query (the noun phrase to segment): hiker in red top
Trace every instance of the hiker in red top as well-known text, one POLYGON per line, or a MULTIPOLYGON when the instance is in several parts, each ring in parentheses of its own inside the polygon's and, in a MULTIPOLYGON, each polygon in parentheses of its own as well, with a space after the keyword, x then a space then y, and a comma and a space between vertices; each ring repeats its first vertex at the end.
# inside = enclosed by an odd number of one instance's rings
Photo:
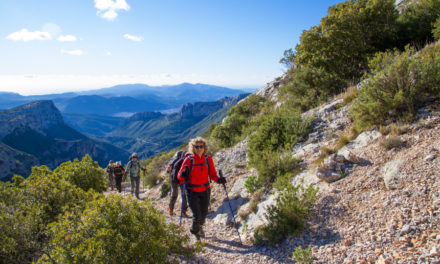
POLYGON ((197 240, 200 240, 200 237, 204 237, 204 233, 202 227, 205 221, 208 212, 209 200, 209 191, 211 179, 220 184, 226 183, 226 179, 218 176, 211 156, 206 154, 207 152, 207 145, 205 139, 198 137, 189 141, 188 152, 178 174, 178 179, 180 184, 185 184, 187 195, 187 199, 190 207, 193 213, 192 226, 190 232, 195 235, 197 240))

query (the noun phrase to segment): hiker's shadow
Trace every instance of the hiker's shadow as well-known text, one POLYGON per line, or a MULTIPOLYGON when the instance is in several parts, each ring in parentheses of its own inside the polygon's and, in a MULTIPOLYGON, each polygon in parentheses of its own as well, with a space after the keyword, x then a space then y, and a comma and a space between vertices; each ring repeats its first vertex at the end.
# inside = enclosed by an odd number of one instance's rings
POLYGON ((251 249, 254 247, 248 245, 244 245, 236 241, 229 241, 216 238, 212 237, 211 240, 214 241, 218 244, 222 244, 226 245, 223 247, 219 245, 212 244, 208 242, 205 242, 205 247, 218 251, 220 251, 230 253, 235 253, 246 254, 255 252, 251 249))
POLYGON ((228 201, 227 200, 222 203, 215 211, 209 211, 207 215, 208 220, 209 219, 213 219, 217 217, 219 215, 225 215, 227 219, 225 223, 230 223, 234 220, 231 214, 231 207, 234 212, 234 216, 237 214, 239 206, 240 206, 249 202, 250 200, 251 199, 247 198, 239 196, 240 197, 233 197, 236 199, 232 199, 228 201))

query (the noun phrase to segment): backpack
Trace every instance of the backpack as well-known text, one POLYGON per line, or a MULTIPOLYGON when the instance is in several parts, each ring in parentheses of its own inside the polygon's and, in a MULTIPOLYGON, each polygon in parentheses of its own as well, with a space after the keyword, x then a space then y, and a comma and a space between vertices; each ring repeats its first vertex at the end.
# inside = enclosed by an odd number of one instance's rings
POLYGON ((174 161, 172 170, 171 174, 172 180, 177 182, 178 180, 177 175, 178 177, 178 173, 182 165, 187 153, 186 151, 181 150, 176 153, 176 160, 174 161))

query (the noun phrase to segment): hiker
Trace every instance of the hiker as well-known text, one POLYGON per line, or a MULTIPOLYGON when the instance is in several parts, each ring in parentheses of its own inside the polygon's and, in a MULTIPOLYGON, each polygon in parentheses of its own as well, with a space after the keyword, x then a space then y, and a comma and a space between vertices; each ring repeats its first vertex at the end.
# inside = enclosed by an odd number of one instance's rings
POLYGON ((139 195, 140 181, 140 172, 141 168, 145 173, 145 168, 142 168, 140 162, 138 161, 138 157, 137 153, 133 153, 130 157, 130 160, 127 165, 126 172, 127 173, 129 174, 131 183, 131 194, 135 193, 137 199, 140 199, 139 195))
POLYGON ((116 183, 116 187, 119 193, 123 192, 122 191, 122 189, 121 185, 123 177, 125 173, 125 171, 120 162, 116 162, 116 166, 114 167, 114 171, 116 183))
POLYGON ((178 174, 179 184, 186 184, 187 197, 189 205, 193 214, 192 221, 192 226, 190 231, 199 241, 200 237, 204 237, 204 232, 202 227, 205 222, 206 216, 208 212, 209 199, 209 195, 208 191, 210 187, 209 176, 213 180, 220 184, 226 183, 226 179, 218 176, 211 156, 206 154, 208 149, 205 139, 198 137, 191 140, 188 146, 188 150, 189 154, 185 158, 178 174))
POLYGON ((111 187, 111 191, 113 191, 115 186, 114 185, 115 181, 115 177, 114 170, 115 165, 113 161, 114 160, 110 160, 108 165, 106 169, 106 171, 108 174, 109 186, 111 187))
POLYGON ((174 206, 178 196, 179 190, 180 188, 183 198, 181 212, 182 216, 187 217, 186 210, 187 212, 188 206, 186 196, 183 189, 183 185, 180 185, 178 180, 177 175, 185 158, 187 151, 181 150, 175 153, 172 159, 168 164, 167 173, 170 173, 170 180, 169 178, 171 188, 171 192, 169 206, 169 214, 174 216, 174 206))

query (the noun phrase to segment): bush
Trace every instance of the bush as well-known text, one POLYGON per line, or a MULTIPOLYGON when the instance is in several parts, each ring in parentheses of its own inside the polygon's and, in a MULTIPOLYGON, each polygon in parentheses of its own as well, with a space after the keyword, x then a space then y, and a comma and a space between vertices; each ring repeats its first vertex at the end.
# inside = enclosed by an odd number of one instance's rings
POLYGON ((171 188, 170 182, 169 181, 169 177, 166 179, 165 179, 161 187, 160 191, 161 193, 160 197, 163 198, 167 196, 171 188))
POLYGON ((396 136, 390 136, 381 141, 380 144, 382 147, 388 150, 395 148, 399 148, 405 146, 406 143, 400 137, 396 136))
POLYGON ((440 16, 436 21, 435 23, 432 31, 434 39, 438 41, 439 39, 440 41, 440 16))
POLYGON ((410 43, 417 46, 422 46, 434 40, 433 35, 436 21, 440 15, 440 0, 419 0, 417 1, 413 1, 403 10, 402 14, 398 17, 397 22, 399 26, 399 32, 398 32, 400 47, 402 47, 410 43))
POLYGON ((150 187, 150 188, 156 185, 159 179, 160 180, 161 179, 160 172, 166 168, 169 161, 177 150, 171 150, 173 151, 161 153, 150 157, 146 161, 142 162, 145 167, 146 171, 143 175, 143 179, 146 186, 150 187))
POLYGON ((256 116, 260 111, 264 105, 265 101, 264 97, 254 94, 252 94, 238 104, 230 108, 227 114, 227 117, 222 124, 219 125, 214 128, 211 135, 218 143, 222 147, 229 147, 235 145, 238 141, 242 139, 245 128, 249 126, 251 122, 253 116, 256 116))
POLYGON ((52 239, 49 244, 50 252, 41 258, 40 262, 73 263, 171 263, 173 256, 182 255, 188 257, 192 257, 195 251, 193 248, 187 248, 182 246, 190 240, 187 236, 183 236, 175 224, 166 225, 164 216, 157 211, 148 200, 142 203, 128 198, 123 198, 116 195, 111 195, 107 197, 99 197, 88 203, 84 211, 73 210, 68 212, 57 222, 51 225, 50 232, 52 239))
POLYGON ((411 121, 414 116, 415 109, 427 100, 439 97, 440 83, 440 44, 438 44, 428 46, 415 55, 415 49, 407 48, 406 51, 401 53, 397 51, 380 53, 370 61, 370 66, 372 70, 372 76, 369 77, 361 89, 359 95, 350 109, 355 128, 361 131, 382 123, 387 120, 397 120, 405 122, 411 121))
POLYGON ((7 183, 0 182, 0 258, 2 263, 30 263, 36 260, 40 256, 45 244, 45 237, 42 231, 43 220, 37 205, 33 205, 27 201, 24 189, 12 186, 7 183))
POLYGON ((250 175, 246 180, 244 185, 248 193, 252 194, 256 191, 262 188, 262 184, 258 182, 257 178, 258 177, 254 175, 250 175))
POLYGON ((54 170, 54 174, 77 186, 85 191, 92 189, 99 193, 103 192, 107 189, 108 185, 108 179, 104 170, 100 168, 97 162, 92 160, 89 155, 85 155, 80 162, 76 158, 72 163, 71 161, 65 162, 61 164, 54 170))
POLYGON ((327 16, 322 18, 319 25, 303 32, 300 38, 300 43, 296 48, 296 53, 294 57, 294 64, 296 68, 291 70, 293 82, 289 85, 290 94, 295 105, 301 106, 302 110, 315 106, 324 100, 329 96, 337 94, 350 84, 357 83, 359 79, 367 69, 368 57, 378 51, 383 51, 392 47, 395 43, 397 28, 396 20, 398 16, 393 0, 375 0, 371 1, 345 1, 330 7, 327 16))
POLYGON ((310 247, 306 249, 302 249, 300 246, 296 248, 292 255, 292 258, 298 262, 304 264, 309 264, 313 263, 312 250, 310 247))
POLYGON ((259 189, 253 193, 252 197, 249 203, 249 205, 246 211, 244 211, 244 210, 239 213, 240 218, 243 220, 245 220, 248 216, 249 214, 254 213, 257 211, 257 207, 259 203, 263 197, 264 193, 263 189, 259 189))
POLYGON ((346 82, 334 74, 327 72, 322 68, 316 68, 309 65, 302 65, 297 68, 292 70, 290 74, 291 76, 291 80, 280 87, 278 99, 281 101, 285 101, 289 108, 293 109, 297 109, 302 112, 317 106, 326 101, 330 96, 339 92, 348 84, 346 82))
POLYGON ((319 191, 310 185, 307 189, 301 185, 297 186, 288 185, 278 196, 276 205, 269 206, 266 216, 268 223, 254 232, 255 244, 260 245, 268 244, 270 247, 280 242, 289 235, 294 235, 299 233, 304 228, 306 219, 309 217, 311 208, 317 199, 317 191, 319 191))
POLYGON ((0 259, 6 263, 30 263, 36 261, 43 253, 46 249, 49 238, 46 232, 48 225, 57 220, 57 218, 67 210, 74 208, 83 208, 86 203, 92 197, 79 188, 57 176, 45 166, 31 168, 32 172, 28 179, 24 180, 20 177, 13 177, 19 181, 11 184, 5 183, 0 183, 0 223, 0 259))
POLYGON ((284 155, 281 154, 277 151, 270 151, 266 150, 261 153, 259 157, 253 156, 253 166, 259 171, 258 180, 257 184, 266 187, 264 188, 269 188, 275 180, 279 177, 288 173, 292 173, 298 169, 300 160, 297 159, 288 154, 284 155))
POLYGON ((301 138, 306 136, 309 131, 309 128, 312 122, 311 118, 306 120, 302 120, 300 113, 295 111, 290 111, 285 108, 279 109, 261 117, 259 121, 259 126, 255 134, 251 135, 249 141, 249 150, 248 152, 250 160, 250 164, 254 165, 260 161, 263 152, 274 152, 286 149, 287 150, 291 149, 297 142, 301 138))

